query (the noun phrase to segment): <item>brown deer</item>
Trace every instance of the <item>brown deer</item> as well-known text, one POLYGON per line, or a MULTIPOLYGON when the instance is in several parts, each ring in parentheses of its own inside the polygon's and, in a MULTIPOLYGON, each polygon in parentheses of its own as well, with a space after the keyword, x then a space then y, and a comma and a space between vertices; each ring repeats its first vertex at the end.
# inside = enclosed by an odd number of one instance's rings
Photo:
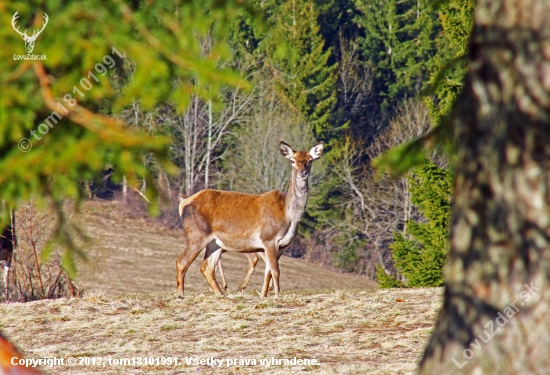
POLYGON ((3 279, 6 297, 8 297, 8 278, 14 249, 16 245, 15 228, 15 217, 12 211, 10 209, 10 224, 1 231, 0 238, 0 261, 4 261, 4 270, 3 279))
POLYGON ((265 275, 261 296, 266 298, 272 277, 275 295, 280 293, 279 278, 280 273, 278 261, 285 248, 289 246, 296 235, 298 224, 305 210, 308 193, 308 183, 312 162, 322 155, 324 146, 323 141, 316 145, 308 152, 302 151, 295 152, 287 143, 280 142, 280 153, 291 161, 292 173, 287 194, 276 189, 260 194, 250 194, 206 189, 180 202, 179 212, 182 219, 185 241, 183 252, 176 262, 178 295, 183 296, 185 275, 190 265, 206 246, 205 257, 200 268, 211 288, 217 295, 223 295, 215 278, 215 267, 223 251, 233 251, 247 253, 263 252, 266 263, 265 275))
MULTIPOLYGON (((245 253, 248 259, 249 264, 248 268, 247 273, 245 277, 237 290, 240 291, 244 290, 248 284, 251 276, 259 260, 258 254, 254 253, 245 253)), ((215 265, 210 264, 210 267, 218 267, 215 269, 219 269, 222 283, 221 288, 225 292, 227 289, 227 282, 223 271, 222 262, 220 257, 217 264, 215 265)), ((213 257, 209 257, 209 263, 213 257)))

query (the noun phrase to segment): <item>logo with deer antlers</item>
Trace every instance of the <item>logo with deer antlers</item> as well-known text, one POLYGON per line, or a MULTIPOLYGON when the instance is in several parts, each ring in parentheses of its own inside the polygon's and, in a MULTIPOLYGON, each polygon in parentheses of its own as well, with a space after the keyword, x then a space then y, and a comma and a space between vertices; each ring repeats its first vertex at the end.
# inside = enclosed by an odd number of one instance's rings
POLYGON ((19 16, 17 10, 12 18, 12 22, 11 23, 13 28, 17 33, 21 35, 21 36, 25 42, 25 47, 28 54, 32 53, 34 48, 36 39, 43 31, 47 24, 49 19, 48 15, 44 12, 44 21, 41 30, 34 30, 32 35, 30 37, 27 33, 27 29, 23 32, 19 31, 19 26, 16 27, 16 21, 19 16))

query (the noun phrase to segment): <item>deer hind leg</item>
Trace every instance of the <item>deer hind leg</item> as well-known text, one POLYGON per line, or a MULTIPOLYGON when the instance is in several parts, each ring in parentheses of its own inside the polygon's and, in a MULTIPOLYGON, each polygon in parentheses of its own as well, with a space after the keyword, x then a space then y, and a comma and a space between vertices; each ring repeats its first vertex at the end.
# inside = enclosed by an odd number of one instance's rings
POLYGON ((238 291, 243 291, 247 286, 249 282, 251 276, 257 264, 259 259, 257 254, 255 253, 246 253, 247 259, 248 257, 249 266, 246 275, 238 289, 238 291))
POLYGON ((210 287, 215 294, 219 295, 223 295, 223 294, 215 278, 215 270, 221 255, 222 249, 212 240, 206 247, 205 257, 202 263, 200 268, 210 287))
MULTIPOLYGON (((223 292, 227 291, 227 281, 226 281, 222 265, 221 258, 222 257, 220 257, 217 264, 217 269, 219 269, 219 271, 222 283, 221 288, 223 292)), ((223 251, 222 252, 223 254, 223 251)))
POLYGON ((177 291, 179 297, 183 297, 184 291, 184 281, 185 275, 189 267, 196 258, 203 248, 208 244, 209 240, 208 238, 202 238, 199 236, 195 236, 193 237, 187 236, 185 249, 176 262, 177 280, 177 291))

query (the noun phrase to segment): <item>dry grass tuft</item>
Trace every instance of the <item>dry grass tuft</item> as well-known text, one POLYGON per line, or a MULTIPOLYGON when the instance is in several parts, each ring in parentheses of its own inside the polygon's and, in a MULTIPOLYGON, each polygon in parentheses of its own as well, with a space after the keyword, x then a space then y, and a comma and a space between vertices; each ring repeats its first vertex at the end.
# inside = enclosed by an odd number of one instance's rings
MULTIPOLYGON (((24 302, 42 299, 52 299, 64 297, 75 297, 83 295, 81 288, 71 280, 61 264, 62 260, 56 248, 52 249, 50 257, 45 260, 43 255, 49 242, 53 236, 55 225, 55 216, 49 211, 38 211, 32 201, 20 205, 15 214, 15 231, 17 240, 8 280, 8 294, 0 293, 0 302, 12 301, 17 302, 24 302)), ((0 279, 0 290, 4 291, 3 279, 0 279)), ((0 267, 0 275, 5 271, 0 267)))

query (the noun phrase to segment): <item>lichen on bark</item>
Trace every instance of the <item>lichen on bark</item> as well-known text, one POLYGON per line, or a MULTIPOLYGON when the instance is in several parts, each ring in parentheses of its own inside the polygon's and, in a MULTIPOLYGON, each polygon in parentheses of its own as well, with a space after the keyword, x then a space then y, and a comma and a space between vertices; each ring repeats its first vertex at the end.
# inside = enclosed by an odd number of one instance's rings
POLYGON ((437 320, 435 329, 420 364, 420 373, 533 374, 550 372, 550 316, 550 153, 550 4, 548 0, 479 0, 474 14, 474 24, 469 47, 469 67, 463 92, 455 105, 452 120, 456 130, 458 159, 451 233, 451 247, 445 272, 446 282, 443 307, 437 320))

